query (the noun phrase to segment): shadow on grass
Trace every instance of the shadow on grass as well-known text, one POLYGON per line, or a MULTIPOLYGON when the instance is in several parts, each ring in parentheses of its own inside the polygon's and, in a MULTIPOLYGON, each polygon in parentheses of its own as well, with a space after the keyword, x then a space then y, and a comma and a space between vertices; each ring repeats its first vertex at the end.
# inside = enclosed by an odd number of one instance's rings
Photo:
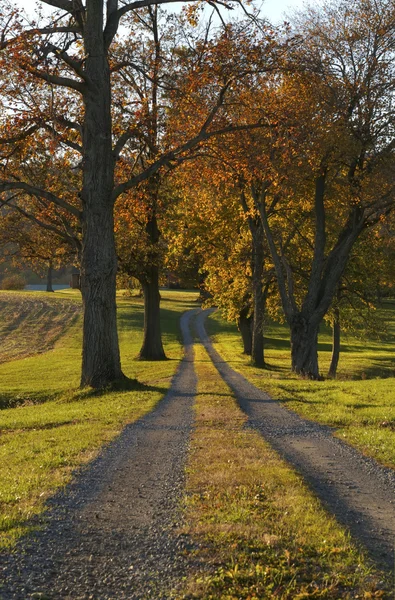
POLYGON ((102 389, 98 389, 87 387, 76 391, 76 396, 80 399, 86 399, 105 395, 108 393, 143 392, 159 392, 163 394, 167 392, 167 388, 158 386, 149 385, 142 383, 136 379, 129 378, 125 376, 125 377, 102 389))
POLYGON ((395 377, 395 361, 387 357, 381 358, 375 358, 375 359, 370 366, 361 369, 356 372, 356 377, 359 379, 373 379, 377 378, 384 379, 395 377))
POLYGON ((76 388, 68 391, 67 394, 62 393, 54 394, 47 396, 34 396, 27 393, 24 395, 0 395, 0 411, 10 409, 29 406, 38 405, 53 401, 57 401, 61 403, 67 403, 83 401, 109 394, 120 394, 132 392, 157 392, 164 395, 169 391, 167 387, 149 385, 139 382, 138 380, 125 377, 126 378, 102 389, 97 389, 88 387, 80 389, 76 388))
POLYGON ((52 400, 56 399, 57 395, 55 394, 43 396, 44 395, 34 395, 28 392, 25 394, 21 394, 15 395, 15 393, 5 394, 0 395, 0 411, 10 409, 17 408, 23 406, 27 406, 38 405, 43 404, 52 400))

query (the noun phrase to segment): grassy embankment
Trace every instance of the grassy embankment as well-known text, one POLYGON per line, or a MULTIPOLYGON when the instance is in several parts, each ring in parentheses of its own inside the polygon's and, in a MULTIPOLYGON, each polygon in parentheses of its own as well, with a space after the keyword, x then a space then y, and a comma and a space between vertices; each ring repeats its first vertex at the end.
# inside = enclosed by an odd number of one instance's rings
POLYGON ((186 584, 185 597, 228 600, 244 599, 248 600, 281 599, 304 600, 308 598, 345 599, 392 598, 391 584, 381 573, 369 569, 369 562, 353 545, 345 532, 321 506, 297 474, 282 461, 257 432, 242 427, 247 419, 237 405, 229 389, 219 376, 202 346, 197 345, 196 353, 199 384, 196 408, 196 426, 191 445, 191 455, 188 468, 187 532, 201 543, 195 558, 206 567, 192 574, 186 584))
POLYGON ((131 378, 138 378, 140 384, 130 391, 97 393, 91 390, 78 390, 81 358, 81 317, 77 307, 81 300, 77 292, 67 291, 49 295, 37 292, 27 293, 0 293, 2 308, 0 312, 0 336, 6 341, 0 360, 6 360, 5 347, 9 349, 9 359, 29 353, 34 356, 0 363, 0 547, 9 546, 28 529, 30 516, 42 512, 46 498, 71 479, 72 470, 92 459, 100 447, 116 436, 125 424, 135 420, 153 408, 166 391, 182 355, 178 324, 180 314, 195 303, 196 294, 166 291, 163 295, 163 335, 166 352, 170 360, 158 363, 135 361, 142 339, 143 306, 141 300, 120 298, 118 303, 120 340, 123 371, 131 378), (42 348, 41 344, 54 345, 53 349, 42 354, 33 354, 42 348))
MULTIPOLYGON (((343 335, 337 380, 313 381, 301 379, 290 372, 289 332, 286 326, 271 324, 266 329, 266 355, 267 369, 256 369, 249 364, 249 358, 243 355, 239 334, 234 326, 223 321, 217 312, 208 319, 207 330, 213 337, 217 349, 232 366, 258 387, 265 390, 274 398, 285 402, 288 407, 308 418, 333 426, 335 435, 358 447, 361 451, 388 466, 395 468, 395 304, 388 302, 381 310, 389 331, 384 339, 359 339, 349 335, 343 335)), ((329 329, 323 328, 319 341, 319 360, 321 372, 326 373, 329 367, 331 352, 331 338, 329 329)))

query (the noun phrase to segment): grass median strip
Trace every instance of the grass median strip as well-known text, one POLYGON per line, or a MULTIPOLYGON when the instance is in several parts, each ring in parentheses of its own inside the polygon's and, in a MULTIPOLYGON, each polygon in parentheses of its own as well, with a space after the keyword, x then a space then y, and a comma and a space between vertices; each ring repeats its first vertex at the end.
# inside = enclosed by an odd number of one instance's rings
MULTIPOLYGON (((196 294, 177 292, 163 293, 163 336, 165 349, 170 360, 155 363, 135 360, 142 341, 143 308, 141 299, 118 299, 119 330, 123 370, 128 377, 138 379, 138 383, 128 391, 109 391, 98 393, 90 389, 78 390, 81 355, 81 318, 70 326, 51 351, 20 360, 13 360, 0 365, 0 414, 0 547, 11 547, 20 535, 29 530, 31 517, 45 509, 45 500, 61 486, 70 481, 73 471, 93 458, 101 448, 118 434, 126 424, 134 421, 151 410, 167 390, 182 356, 178 321, 182 312, 193 305, 196 294)), ((56 297, 52 303, 56 310, 56 297)))
MULTIPOLYGON (((211 335, 217 350, 232 367, 243 375, 252 383, 303 416, 334 428, 334 434, 353 445, 366 454, 386 465, 395 468, 395 403, 394 386, 395 364, 395 305, 389 303, 385 309, 388 332, 385 340, 358 339, 348 336, 340 356, 340 369, 338 379, 319 381, 304 380, 290 372, 289 334, 285 326, 271 324, 267 329, 265 358, 268 364, 266 369, 255 368, 250 363, 249 357, 243 355, 239 332, 234 325, 224 322, 217 312, 207 320, 207 331, 211 335)), ((323 330, 320 336, 319 353, 320 365, 325 369, 329 364, 331 349, 329 331, 323 330)))
POLYGON ((262 600, 272 598, 300 600, 310 598, 352 599, 361 598, 390 598, 389 585, 382 574, 371 569, 367 560, 352 544, 348 535, 322 507, 319 502, 309 491, 300 477, 279 458, 256 432, 245 427, 246 417, 238 407, 227 386, 220 378, 202 346, 196 347, 196 366, 199 384, 196 406, 196 427, 192 438, 191 455, 187 472, 188 492, 186 513, 187 531, 199 544, 196 559, 203 565, 199 571, 191 574, 186 587, 185 598, 262 600))

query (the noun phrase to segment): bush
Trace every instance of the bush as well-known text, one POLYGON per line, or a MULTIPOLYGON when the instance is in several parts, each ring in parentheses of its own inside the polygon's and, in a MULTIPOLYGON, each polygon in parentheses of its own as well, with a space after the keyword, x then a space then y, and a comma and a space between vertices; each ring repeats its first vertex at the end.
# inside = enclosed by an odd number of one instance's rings
POLYGON ((1 289, 6 290, 23 290, 26 285, 26 279, 22 275, 16 274, 5 276, 1 282, 1 289))

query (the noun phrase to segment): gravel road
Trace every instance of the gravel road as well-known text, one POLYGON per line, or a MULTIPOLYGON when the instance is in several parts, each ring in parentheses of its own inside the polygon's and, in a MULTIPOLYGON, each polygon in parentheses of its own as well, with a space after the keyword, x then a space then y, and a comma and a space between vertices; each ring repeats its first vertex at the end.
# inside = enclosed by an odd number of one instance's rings
POLYGON ((241 407, 249 417, 249 426, 256 428, 277 452, 299 471, 330 512, 334 514, 340 523, 347 526, 354 538, 364 545, 372 557, 382 569, 391 571, 394 566, 395 516, 395 472, 391 469, 384 468, 333 436, 330 428, 302 418, 292 411, 287 409, 250 383, 240 374, 234 371, 214 349, 204 327, 204 321, 211 310, 199 313, 196 325, 198 334, 221 376, 233 391, 241 407))
POLYGON ((184 576, 189 547, 189 541, 176 533, 180 517, 180 500, 184 487, 184 470, 193 418, 193 403, 196 387, 192 342, 188 327, 193 311, 185 314, 181 320, 186 354, 175 377, 170 391, 153 412, 125 429, 119 438, 113 443, 61 493, 54 497, 42 522, 44 526, 39 532, 22 540, 13 554, 0 555, 0 574, 3 580, 0 596, 1 600, 58 599, 77 600, 81 599, 124 600, 152 598, 156 600, 172 597, 170 590, 184 576))

